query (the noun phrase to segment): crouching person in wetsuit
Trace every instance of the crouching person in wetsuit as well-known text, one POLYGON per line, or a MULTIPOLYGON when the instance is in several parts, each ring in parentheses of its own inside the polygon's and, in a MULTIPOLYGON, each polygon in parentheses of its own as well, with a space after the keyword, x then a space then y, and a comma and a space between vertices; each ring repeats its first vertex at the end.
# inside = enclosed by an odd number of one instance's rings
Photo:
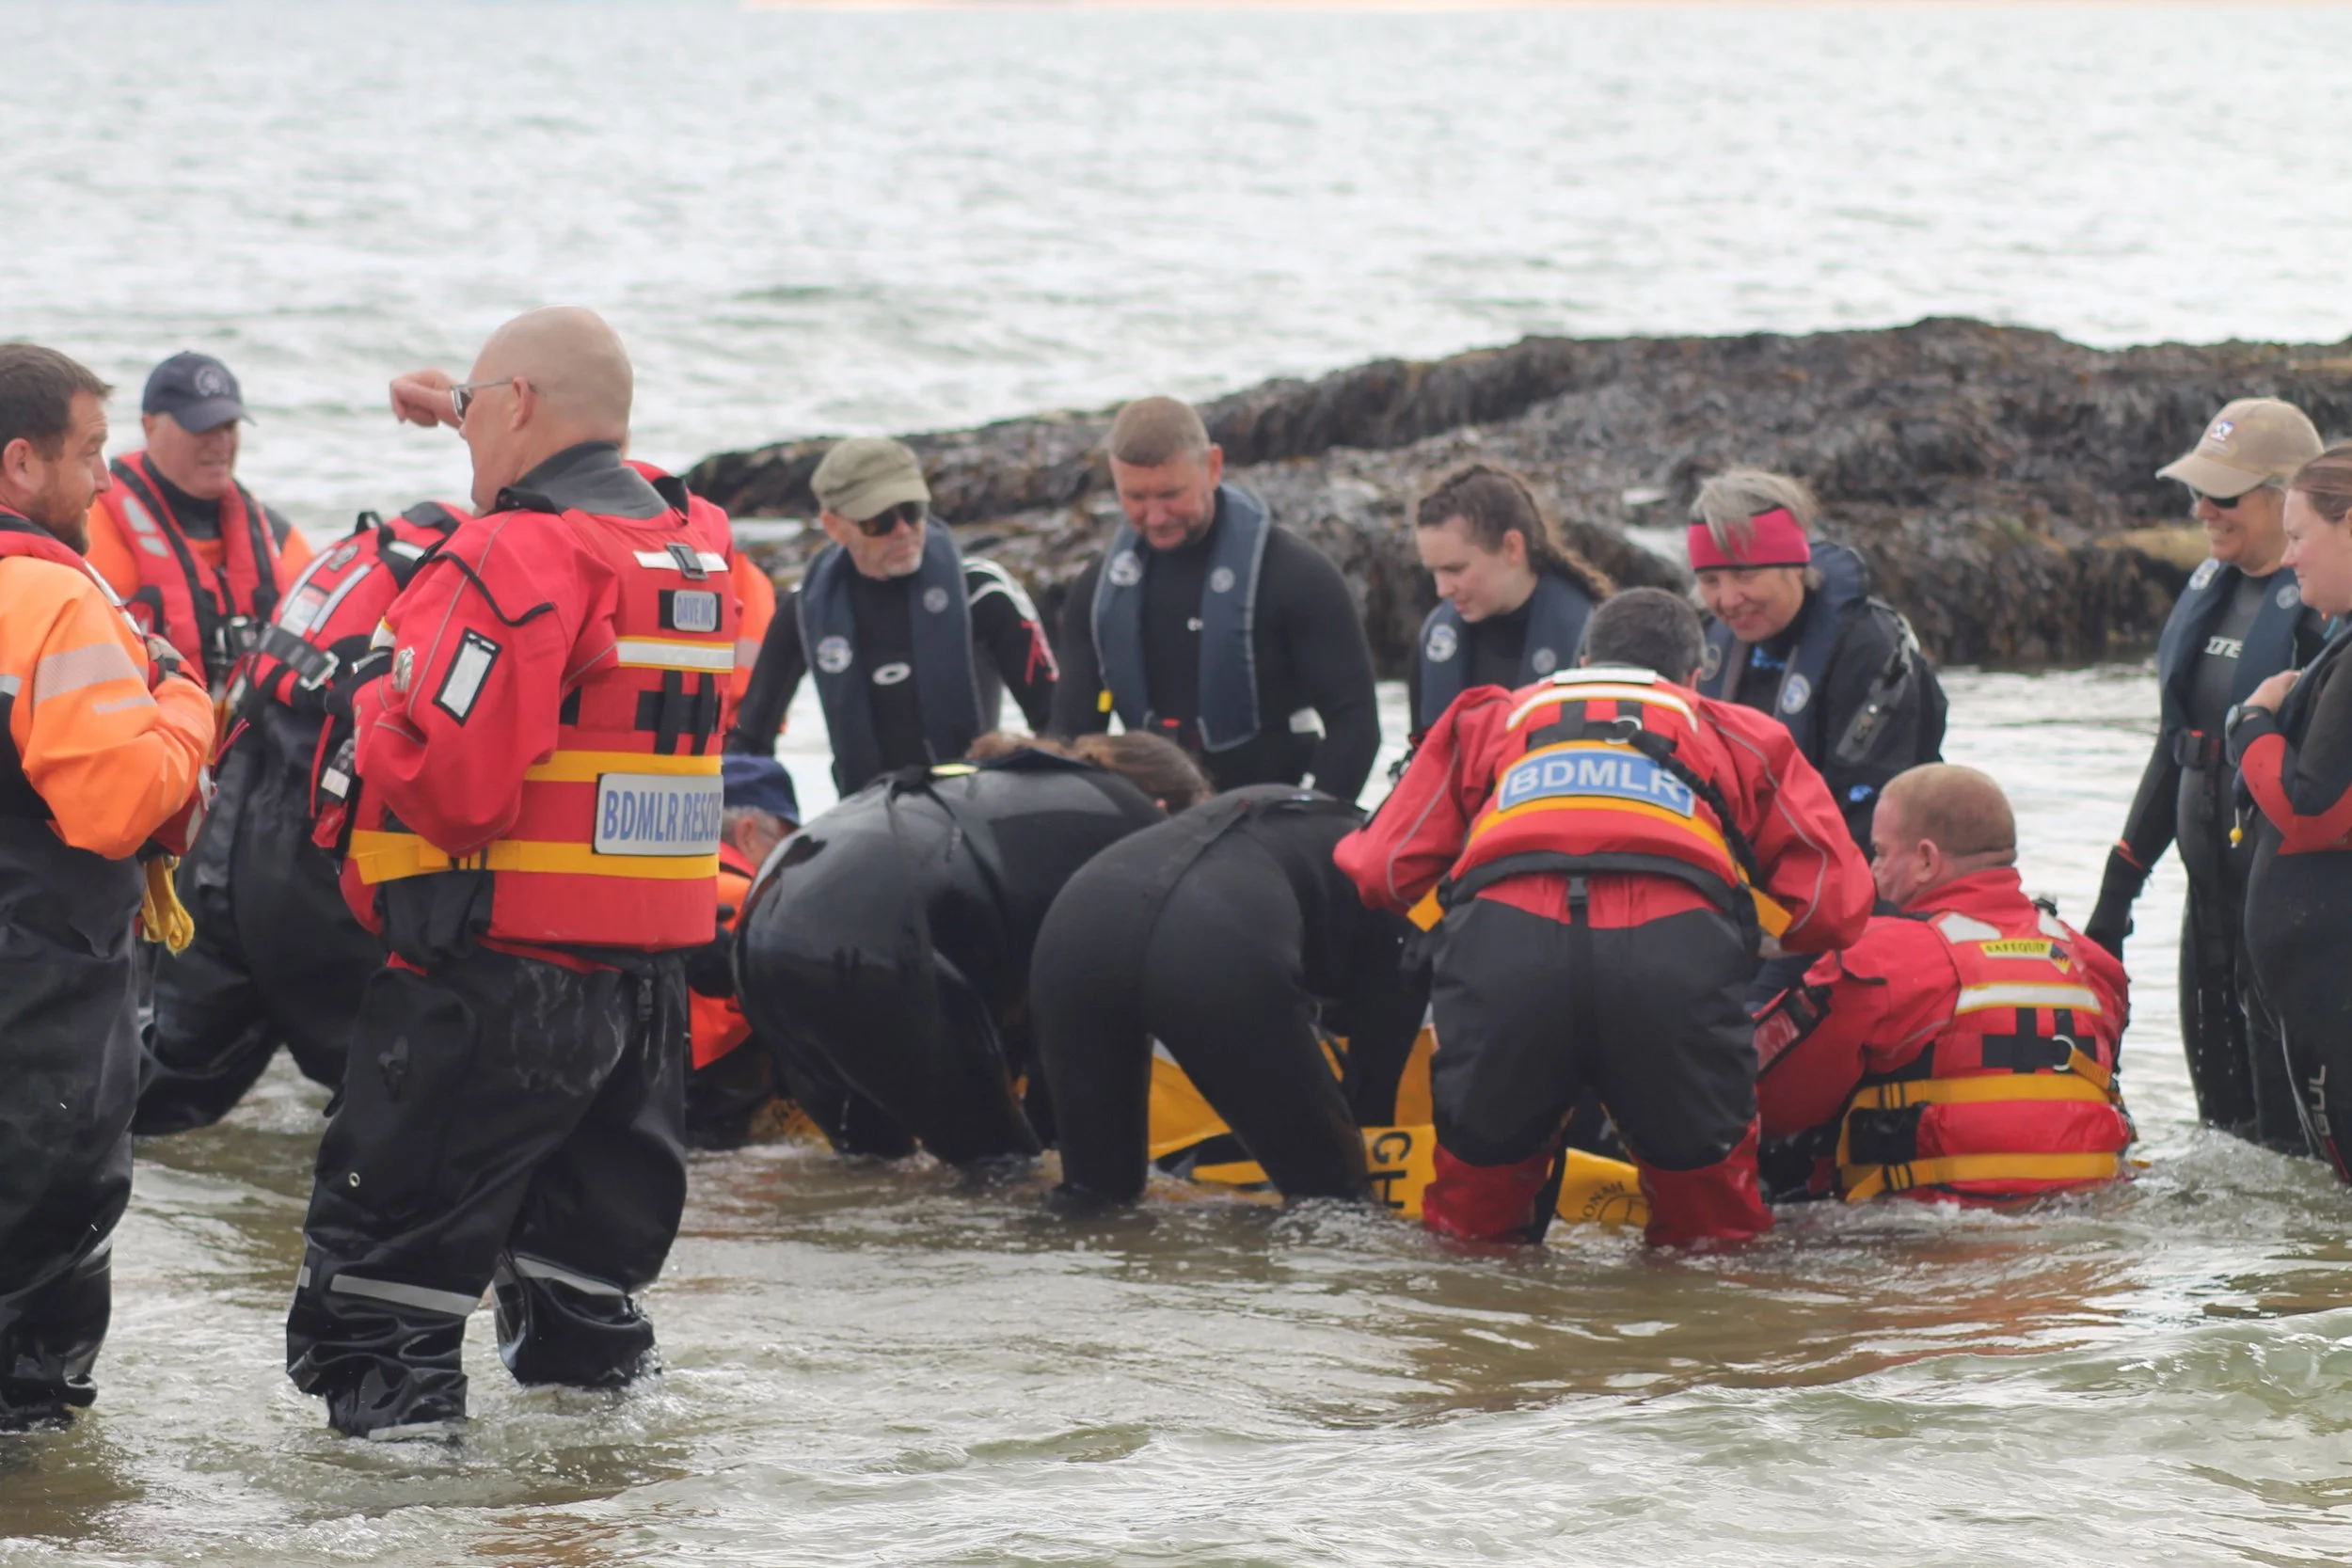
POLYGON ((1886 785, 1874 816, 1872 871, 1879 895, 1901 913, 1873 918, 1857 942, 1823 958, 1758 1020, 1758 1095, 1764 1135, 1811 1154, 1790 1182, 1818 1196, 1835 1191, 1852 1202, 1888 1193, 1968 1203, 2009 1202, 2102 1183, 2119 1177, 2133 1131, 2117 1085, 2120 1042, 2126 1020, 2127 980, 2121 963, 2026 896, 2015 867, 2015 823, 1995 782, 1971 768, 1937 764, 1908 770, 1886 785))
POLYGON ((734 939, 754 881, 771 851, 800 826, 800 810, 789 772, 773 757, 731 755, 723 758, 723 811, 717 881, 719 931, 711 943, 689 959, 686 972, 691 991, 691 1069, 686 1087, 686 1137, 690 1148, 726 1149, 749 1140, 754 1123, 778 1094, 771 1054, 755 1041, 738 997, 732 960, 734 939))
POLYGON ((131 1193, 131 1117, 138 1082, 135 932, 151 878, 141 867, 142 849, 184 847, 215 729, 210 699, 160 638, 144 640, 81 554, 86 509, 104 484, 105 384, 68 356, 32 344, 0 344, 0 1432, 57 1423, 96 1397, 90 1375, 110 1317, 110 1240, 131 1193))
POLYGON ((2228 718, 2227 742, 2254 846, 2246 898, 2245 941, 2264 995, 2280 1024, 2291 1086, 2311 1144, 2348 1183, 2352 1181, 2344 1132, 2352 1125, 2352 968, 2346 965, 2345 934, 2352 929, 2352 678, 2346 674, 2352 611, 2352 443, 2330 447, 2289 480, 2284 518, 2287 546, 2283 563, 2296 572, 2305 602, 2321 614, 2338 618, 2338 629, 2307 669, 2266 678, 2228 718))
MULTIPOLYGON (((467 515, 442 502, 423 502, 389 520, 364 513, 353 535, 306 563, 230 679, 223 704, 232 728, 216 764, 217 792, 200 837, 178 871, 179 894, 196 918, 195 942, 160 967, 135 1132, 152 1136, 213 1124, 236 1105, 282 1041, 304 1075, 330 1088, 339 1085, 361 994, 385 956, 382 942, 357 921, 341 895, 338 864, 313 842, 313 776, 331 705, 348 719, 350 691, 382 671, 389 655, 370 648, 386 609, 467 515)), ((346 775, 331 773, 326 784, 338 796, 346 775)))
POLYGON ((321 1145, 288 1335, 289 1373, 346 1435, 442 1433, 465 1415, 465 1321, 494 1283, 501 1355, 522 1383, 619 1386, 653 1366, 654 1331, 633 1297, 656 1277, 675 1235, 686 1189, 681 1131, 689 1008, 680 956, 713 938, 721 817, 720 685, 732 669, 735 623, 725 548, 624 463, 633 376, 619 340, 593 311, 553 309, 520 316, 491 335, 465 385, 424 372, 393 383, 403 418, 455 424, 472 452, 477 519, 460 527, 386 612, 389 670, 355 697, 357 802, 320 832, 347 831, 346 893, 392 954, 367 988, 340 1101, 321 1145))
POLYGON ((1868 568, 1851 549, 1808 537, 1819 508, 1808 487, 1784 475, 1740 467, 1708 480, 1693 503, 1686 543, 1710 620, 1696 688, 1705 696, 1755 709, 1779 720, 1826 784, 1857 847, 1868 845, 1870 817, 1880 788, 1900 770, 1940 758, 1947 705, 1938 680, 1900 612, 1871 595, 1868 568))
POLYGON ((755 884, 737 936, 736 973, 746 1018, 777 1053, 784 1085, 841 1152, 898 1157, 921 1148, 955 1165, 1036 1156, 1053 1137, 1029 1040, 1029 975, 1038 932, 1063 884, 1100 850, 1209 794, 1206 781, 1178 748, 1154 736, 1088 736, 1071 755, 989 736, 977 750, 986 760, 892 773, 806 824, 755 884))
POLYGON ((1591 610, 1612 591, 1607 578, 1557 540, 1525 483, 1517 475, 1481 464, 1456 470, 1422 499, 1416 512, 1415 543, 1422 564, 1431 571, 1440 600, 1422 626, 1409 697, 1411 734, 1418 736, 1469 687, 1492 684, 1513 689, 1576 664, 1591 610))
POLYGON ((1779 723, 1688 689, 1703 646, 1696 614, 1675 594, 1648 589, 1625 592, 1596 610, 1585 633, 1588 666, 1512 693, 1489 687, 1468 691, 1429 729, 1402 781, 1369 826, 1341 842, 1336 858, 1370 904, 1404 912, 1433 894, 1445 913, 1435 933, 1433 1099, 1438 1149, 1423 1217, 1434 1229, 1469 1238, 1538 1241, 1549 1222, 1564 1124, 1587 1088, 1597 1089, 1640 1170, 1653 1243, 1746 1239, 1771 1227, 1757 1189, 1754 1039, 1743 1003, 1763 928, 1791 951, 1824 951, 1856 938, 1871 908, 1870 876, 1820 779, 1779 723))
POLYGON ((1124 1203, 1138 1197, 1146 1180, 1152 1040, 1160 1042, 1285 1197, 1369 1198, 1365 1148, 1357 1127, 1391 1121, 1399 1085, 1426 1006, 1426 984, 1406 978, 1399 958, 1411 926, 1396 913, 1367 909, 1332 860, 1332 848, 1363 819, 1357 807, 1288 785, 1256 785, 1225 794, 1104 849, 1061 890, 1040 933, 1031 968, 1031 1016, 1056 1117, 1065 1194, 1081 1201, 1124 1203), (1332 1076, 1318 1028, 1347 1038, 1343 1079, 1332 1076))
POLYGON ((2259 397, 2225 404, 2190 451, 2158 472, 2187 486, 2212 554, 2192 575, 2164 628, 2157 655, 2161 727, 2084 934, 2120 958, 2132 925, 2131 909, 2153 867, 2176 843, 2187 876, 2178 965, 2181 1031, 2201 1120, 2294 1153, 2308 1151, 2277 1028, 2259 994, 2245 952, 2245 892, 2255 846, 2232 834, 2234 770, 2223 752, 2225 716, 2272 675, 2309 663, 2325 641, 2324 622, 2285 563, 2285 483, 2323 447, 2312 422, 2288 403, 2259 397))

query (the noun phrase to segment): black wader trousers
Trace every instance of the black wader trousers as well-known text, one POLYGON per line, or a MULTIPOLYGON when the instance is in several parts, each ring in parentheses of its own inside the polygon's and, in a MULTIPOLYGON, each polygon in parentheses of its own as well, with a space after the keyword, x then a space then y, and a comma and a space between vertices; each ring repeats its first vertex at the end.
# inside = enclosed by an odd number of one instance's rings
POLYGON ((494 1283, 501 1355, 521 1383, 618 1386, 650 1367, 654 1330, 631 1298, 657 1276, 679 1225, 687 1180, 681 1132, 689 1013, 679 959, 647 956, 640 972, 575 970, 482 949, 424 974, 388 965, 369 984, 342 1094, 320 1148, 302 1269, 288 1325, 288 1371, 300 1388, 327 1396, 331 1422, 347 1435, 460 1418, 466 1407, 460 1349, 465 1320, 494 1283))
POLYGON ((91 1372, 105 1334, 110 1311, 109 1245, 131 1192, 131 1121, 139 1073, 134 922, 144 884, 136 863, 109 861, 63 845, 43 820, 0 816, 0 1430, 56 1422, 96 1397, 91 1372))
POLYGON ((259 1076, 282 1040, 306 1076, 331 1088, 339 1083, 364 987, 384 962, 384 945, 353 917, 341 894, 333 863, 310 842, 306 780, 276 755, 266 736, 249 735, 234 749, 212 816, 178 876, 179 894, 196 919, 197 939, 184 953, 160 960, 154 979, 154 1019, 146 1041, 148 1062, 134 1131, 146 1136, 210 1125, 230 1112, 259 1076))

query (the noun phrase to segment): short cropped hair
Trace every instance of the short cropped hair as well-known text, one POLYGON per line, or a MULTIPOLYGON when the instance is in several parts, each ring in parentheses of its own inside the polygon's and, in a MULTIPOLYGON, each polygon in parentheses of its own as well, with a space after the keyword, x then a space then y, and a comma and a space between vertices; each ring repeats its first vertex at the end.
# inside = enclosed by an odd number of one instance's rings
POLYGON ((1901 826, 1919 839, 1935 844, 1947 856, 1955 859, 1995 854, 2015 855, 2016 833, 2013 811, 1997 783, 1980 770, 1960 765, 1934 763, 1914 767, 1896 776, 1883 788, 1879 808, 1882 816, 1892 807, 1901 826))
POLYGON ((86 392, 103 402, 113 389, 91 371, 62 353, 27 341, 0 342, 0 451, 19 438, 28 439, 44 457, 55 459, 72 424, 73 397, 86 392))
POLYGON ((1115 418, 1107 443, 1112 460, 1140 467, 1156 467, 1184 456, 1200 457, 1207 452, 1212 443, 1204 424, 1192 405, 1172 398, 1152 395, 1125 404, 1115 418))
POLYGON ((1662 589, 1646 587, 1623 590, 1596 608, 1587 623, 1584 646, 1585 662, 1595 665, 1620 665, 1649 670, 1674 685, 1688 685, 1704 654, 1704 632, 1697 613, 1683 597, 1662 589))
POLYGON ((1754 532, 1751 518, 1780 508, 1788 511, 1802 531, 1810 535, 1819 513, 1819 503, 1808 486, 1793 477, 1752 467, 1734 467, 1705 481, 1691 509, 1691 520, 1706 526, 1716 546, 1736 561, 1742 558, 1754 532))

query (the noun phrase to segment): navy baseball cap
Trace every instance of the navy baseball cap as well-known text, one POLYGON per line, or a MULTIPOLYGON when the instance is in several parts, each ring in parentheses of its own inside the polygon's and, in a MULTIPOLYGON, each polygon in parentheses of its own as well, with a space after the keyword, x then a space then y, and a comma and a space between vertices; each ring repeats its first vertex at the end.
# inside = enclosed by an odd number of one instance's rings
POLYGON ((217 358, 194 352, 182 352, 156 365, 146 383, 142 402, 143 415, 167 415, 191 434, 209 431, 231 421, 248 418, 236 379, 217 358))
POLYGON ((771 756, 729 754, 723 756, 723 804, 727 809, 749 808, 766 812, 798 828, 802 819, 792 778, 782 763, 771 756))

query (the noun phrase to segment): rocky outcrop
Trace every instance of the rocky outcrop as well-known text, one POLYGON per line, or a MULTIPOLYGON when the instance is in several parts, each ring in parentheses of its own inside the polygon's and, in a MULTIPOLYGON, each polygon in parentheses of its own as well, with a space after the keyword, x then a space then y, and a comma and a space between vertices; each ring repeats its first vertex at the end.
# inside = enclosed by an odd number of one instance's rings
MULTIPOLYGON (((2036 330, 1936 319, 1883 331, 1716 339, 1532 340, 1427 363, 1380 361, 1311 382, 1275 381, 1201 406, 1236 478, 1337 560, 1359 593, 1383 673, 1401 671, 1432 594, 1410 541, 1410 503, 1438 474, 1475 458, 1524 473, 1581 549, 1624 583, 1685 583, 1677 530, 1700 481, 1735 463, 1779 468, 1809 481, 1824 501, 1823 533, 1857 547, 1939 659, 2011 664, 2084 660, 2133 648, 2152 638, 2201 550, 2180 533, 2184 495, 2153 472, 2192 443, 2217 406, 2237 395, 2280 395, 2299 404, 2328 436, 2352 432, 2352 345, 2169 344, 2106 353, 2036 330)), ((1106 535, 1116 506, 1099 453, 1109 414, 1057 414, 908 438, 924 459, 938 508, 969 548, 994 555, 1023 576, 1049 609, 1106 535)), ((810 516, 809 478, 828 441, 813 438, 706 459, 689 480, 739 516, 810 516)), ((806 545, 782 546, 773 563, 790 576, 806 545)))

